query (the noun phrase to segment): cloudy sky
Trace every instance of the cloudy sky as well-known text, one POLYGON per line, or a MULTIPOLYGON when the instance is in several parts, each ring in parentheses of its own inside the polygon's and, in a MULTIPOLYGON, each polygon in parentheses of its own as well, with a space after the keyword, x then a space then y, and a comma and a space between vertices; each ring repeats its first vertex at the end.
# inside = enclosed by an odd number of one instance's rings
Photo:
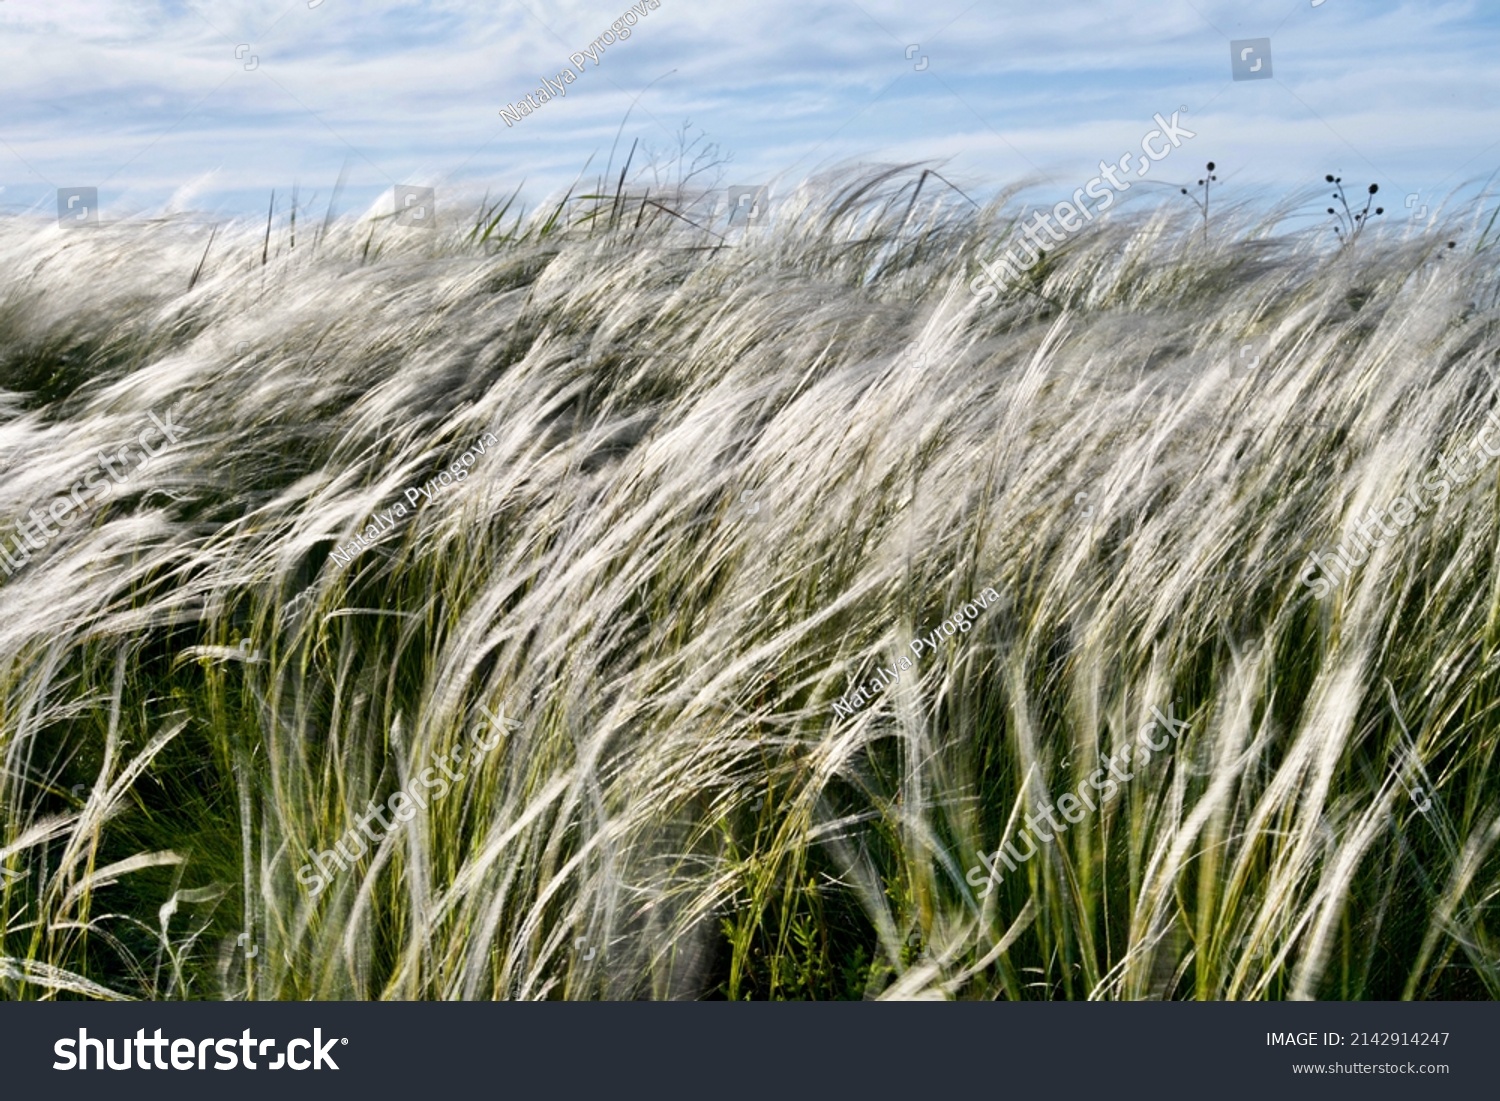
POLYGON ((629 110, 615 170, 634 139, 665 168, 685 121, 733 157, 718 183, 786 185, 842 161, 938 160, 949 177, 980 194, 1028 177, 1065 198, 1126 150, 1138 150, 1156 112, 1177 113, 1195 136, 1153 169, 1152 179, 1192 182, 1209 158, 1234 194, 1280 197, 1334 172, 1360 185, 1378 181, 1390 206, 1426 204, 1500 168, 1500 3, 1380 0, 766 0, 664 0, 580 70, 569 58, 602 36, 630 6, 627 0, 358 0, 0 0, 0 212, 52 212, 58 187, 98 187, 104 217, 172 208, 222 215, 263 212, 272 187, 319 211, 347 164, 346 209, 389 203, 394 184, 431 185, 443 196, 524 186, 531 199, 601 170, 629 110), (1270 39, 1269 78, 1232 79, 1232 40, 1270 39), (570 67, 578 79, 511 127, 499 111, 570 67))

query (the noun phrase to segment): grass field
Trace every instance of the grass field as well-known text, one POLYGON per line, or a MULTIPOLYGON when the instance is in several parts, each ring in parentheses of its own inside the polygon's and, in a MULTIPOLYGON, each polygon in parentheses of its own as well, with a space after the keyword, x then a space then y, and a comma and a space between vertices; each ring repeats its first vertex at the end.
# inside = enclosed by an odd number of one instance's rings
POLYGON ((1500 991, 1500 527, 1500 465, 1478 453, 1448 489, 1321 595, 1306 580, 1310 553, 1329 554, 1366 517, 1469 450, 1498 404, 1500 289, 1493 236, 1479 208, 1433 234, 1373 230, 1351 246, 1231 204, 1216 205, 1211 230, 1185 201, 1088 227, 991 302, 968 287, 1020 211, 1003 197, 980 210, 910 168, 820 178, 778 205, 770 224, 727 231, 681 197, 579 196, 528 214, 502 205, 422 231, 371 218, 300 227, 146 222, 66 231, 17 219, 0 224, 0 545, 12 562, 0 594, 0 998, 270 999, 725 998, 1284 999, 1494 998, 1500 991), (1187 729, 980 897, 971 869, 1112 759, 1169 706, 1187 729), (891 668, 857 707, 841 701, 891 668))

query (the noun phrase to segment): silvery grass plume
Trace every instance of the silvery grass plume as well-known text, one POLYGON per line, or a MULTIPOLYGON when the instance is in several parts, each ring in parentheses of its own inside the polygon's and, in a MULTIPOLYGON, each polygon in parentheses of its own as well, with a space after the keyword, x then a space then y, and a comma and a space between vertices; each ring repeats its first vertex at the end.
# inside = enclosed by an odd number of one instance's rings
POLYGON ((1328 998, 1495 997, 1500 775, 1496 770, 1496 467, 1383 545, 1322 601, 1300 579, 1308 558, 1478 430, 1497 401, 1497 265, 1480 214, 1447 227, 1464 248, 1378 230, 1343 254, 1243 210, 1218 211, 1209 240, 1182 207, 1099 221, 983 306, 968 285, 1022 213, 1010 195, 977 210, 908 166, 834 173, 790 195, 767 224, 729 229, 637 194, 575 196, 527 215, 487 206, 469 226, 409 231, 381 218, 331 223, 316 241, 162 222, 68 231, 0 223, 1 523, 57 497, 151 413, 175 406, 187 435, 59 531, 0 587, 0 990, 6 998, 1328 998), (1189 725, 1107 803, 979 899, 964 872, 1129 742, 1156 706, 1189 725), (832 703, 991 585, 1000 598, 857 713, 835 719, 832 703), (341 564, 331 556, 481 440, 487 449, 341 564), (442 792, 393 809, 468 742, 499 738, 442 792), (300 872, 342 839, 348 857, 315 893, 300 872))

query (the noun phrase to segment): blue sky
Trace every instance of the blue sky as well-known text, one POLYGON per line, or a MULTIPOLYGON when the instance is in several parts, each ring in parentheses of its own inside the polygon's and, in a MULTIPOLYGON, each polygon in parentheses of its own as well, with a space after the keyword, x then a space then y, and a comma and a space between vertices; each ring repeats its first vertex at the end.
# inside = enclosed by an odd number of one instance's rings
POLYGON ((347 162, 346 211, 389 205, 396 183, 437 187, 439 213, 471 191, 510 191, 524 179, 532 201, 569 184, 593 154, 589 180, 604 167, 622 120, 635 101, 615 165, 638 137, 637 168, 654 156, 665 169, 685 120, 733 156, 718 185, 772 183, 773 195, 814 171, 847 161, 938 160, 949 178, 978 193, 1036 178, 1041 196, 1065 197, 1126 150, 1137 150, 1154 114, 1177 112, 1196 136, 1154 168, 1151 178, 1190 183, 1212 158, 1228 196, 1281 197, 1336 172, 1358 187, 1377 181, 1390 208, 1412 194, 1424 205, 1500 168, 1500 3, 1376 0, 1024 0, 858 0, 763 0, 755 6, 714 0, 664 0, 581 72, 568 61, 630 8, 629 0, 438 0, 421 4, 374 0, 0 0, 0 211, 54 211, 56 187, 98 186, 105 219, 168 209, 262 216, 272 187, 284 201, 294 183, 318 217, 347 162), (568 66, 576 74, 566 93, 509 127, 498 112, 568 66), (1270 37, 1272 78, 1232 80, 1230 40, 1270 37))

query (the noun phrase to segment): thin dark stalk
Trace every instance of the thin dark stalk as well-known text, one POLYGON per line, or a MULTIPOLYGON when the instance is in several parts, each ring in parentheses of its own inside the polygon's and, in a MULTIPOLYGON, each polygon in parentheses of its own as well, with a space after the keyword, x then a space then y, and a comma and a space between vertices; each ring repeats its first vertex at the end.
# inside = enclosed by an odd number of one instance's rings
POLYGON ((642 206, 649 205, 663 211, 668 214, 683 221, 687 224, 717 237, 722 241, 728 241, 725 237, 696 223, 663 205, 653 200, 645 199, 642 206))
MULTIPOLYGON (((966 200, 977 210, 983 208, 976 201, 936 170, 924 169, 923 173, 907 211, 908 218, 923 183, 928 175, 935 177, 966 200)), ((903 230, 906 223, 903 218, 903 230)))
POLYGON ((935 174, 930 170, 924 169, 919 179, 902 221, 898 237, 904 232, 922 188, 928 175, 935 174))
MULTIPOLYGON (((487 222, 481 235, 478 240, 479 246, 483 247, 497 227, 502 222, 524 185, 524 179, 508 199, 504 201, 503 205, 497 202, 496 206, 491 208, 485 213, 484 218, 487 222)), ((476 233, 480 227, 476 225, 476 233)))
POLYGON ((1203 213, 1203 231, 1205 248, 1209 242, 1209 225, 1210 213, 1211 183, 1217 177, 1211 174, 1205 179, 1204 190, 1203 213))
POLYGON ((1496 209, 1492 214, 1482 234, 1478 243, 1475 247, 1474 252, 1477 253, 1483 249, 1489 240, 1490 233, 1494 226, 1498 217, 1500 217, 1500 205, 1496 209))
POLYGON ((271 231, 272 219, 274 208, 275 191, 273 189, 268 210, 268 215, 266 228, 263 245, 262 262, 262 267, 266 266, 268 259, 269 240, 271 231))
POLYGON ((639 98, 655 84, 666 77, 674 74, 678 70, 674 69, 660 76, 651 82, 636 95, 622 120, 612 147, 610 156, 604 175, 606 179, 611 172, 613 157, 616 150, 625 125, 639 98))
POLYGON ((478 235, 494 208, 489 206, 488 201, 488 187, 479 207, 479 213, 475 225, 466 239, 472 243, 478 235))
MULTIPOLYGON (((1203 217, 1203 232, 1205 249, 1209 244, 1211 184, 1216 181, 1217 177, 1214 173, 1215 163, 1211 161, 1207 163, 1205 177, 1197 181, 1197 186, 1203 189, 1203 197, 1200 201, 1197 196, 1191 194, 1185 186, 1180 188, 1181 193, 1188 196, 1201 210, 1203 217)), ((1150 183, 1154 181, 1142 181, 1150 183)))
POLYGON ((193 272, 187 290, 192 291, 202 272, 211 247, 216 235, 218 226, 216 224, 212 229, 204 252, 193 272))
POLYGON ((617 221, 624 181, 640 139, 636 137, 626 163, 622 170, 617 183, 617 189, 612 210, 610 227, 612 232, 615 227, 617 221))
POLYGON ((346 157, 332 193, 328 206, 323 225, 314 242, 315 249, 326 237, 334 217, 336 206, 346 182, 349 166, 349 156, 346 157))

